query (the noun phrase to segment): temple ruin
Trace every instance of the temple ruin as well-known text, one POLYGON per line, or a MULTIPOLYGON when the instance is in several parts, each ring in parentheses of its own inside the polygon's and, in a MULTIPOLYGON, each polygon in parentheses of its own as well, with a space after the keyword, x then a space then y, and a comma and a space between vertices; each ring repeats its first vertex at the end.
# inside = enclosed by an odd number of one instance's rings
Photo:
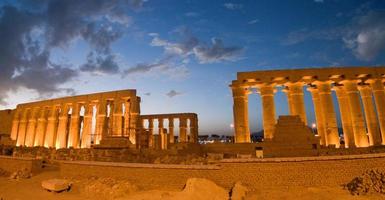
POLYGON ((385 92, 384 88, 385 74, 385 67, 334 67, 332 68, 323 68, 280 70, 241 72, 237 73, 237 80, 232 81, 231 87, 234 101, 233 108, 234 116, 235 138, 235 143, 250 143, 250 133, 248 115, 248 96, 251 92, 252 88, 256 88, 261 97, 263 118, 263 127, 265 140, 270 140, 274 138, 276 133, 275 129, 277 121, 275 109, 274 97, 278 87, 286 94, 289 111, 289 115, 294 115, 299 116, 303 123, 307 124, 306 110, 304 100, 304 86, 311 94, 314 107, 317 129, 319 137, 319 144, 323 146, 331 146, 340 147, 340 139, 338 130, 336 113, 334 109, 332 94, 333 90, 336 95, 339 107, 345 143, 345 148, 385 145, 385 92))
POLYGON ((136 90, 121 90, 53 99, 35 102, 19 104, 15 110, 10 110, 2 113, 4 120, 8 120, 10 123, 0 123, 6 128, 2 128, 6 132, 10 131, 10 138, 15 141, 15 146, 35 147, 40 146, 59 149, 64 148, 84 148, 97 147, 102 148, 109 147, 121 147, 152 148, 167 149, 168 144, 176 142, 181 143, 196 143, 198 134, 198 116, 194 113, 181 113, 149 115, 140 115, 140 103, 141 99, 136 94, 136 90), (175 141, 174 124, 174 119, 178 119, 180 132, 179 140, 175 141), (158 127, 159 131, 156 136, 153 132, 154 126, 153 121, 158 120, 158 127), (164 128, 163 120, 168 119, 168 128, 164 128), (144 122, 148 121, 148 127, 144 122))

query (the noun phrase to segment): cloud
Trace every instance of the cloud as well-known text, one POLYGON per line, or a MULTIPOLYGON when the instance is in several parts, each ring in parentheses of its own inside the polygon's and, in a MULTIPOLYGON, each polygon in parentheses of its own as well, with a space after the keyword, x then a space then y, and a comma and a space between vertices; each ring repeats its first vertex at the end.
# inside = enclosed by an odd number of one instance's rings
POLYGON ((358 59, 368 61, 372 60, 381 52, 385 51, 385 12, 376 12, 372 11, 364 15, 359 17, 355 19, 355 23, 354 28, 346 34, 343 38, 344 43, 346 47, 352 50, 354 54, 358 59))
POLYGON ((242 4, 228 3, 224 3, 223 6, 228 9, 231 10, 239 10, 243 8, 243 5, 242 4))
POLYGON ((143 94, 146 96, 151 96, 151 93, 149 92, 143 94))
POLYGON ((87 57, 87 62, 84 64, 80 66, 80 70, 84 72, 91 72, 94 74, 115 74, 119 72, 119 65, 117 61, 116 60, 116 56, 111 54, 109 54, 105 56, 100 55, 96 55, 92 52, 90 52, 87 57))
POLYGON ((82 71, 89 71, 93 73, 117 73, 120 68, 110 47, 112 43, 122 37, 124 30, 131 24, 131 17, 127 15, 129 9, 139 9, 145 1, 141 0, 100 0, 96 1, 92 0, 68 0, 64 1, 58 0, 42 1, 23 1, 13 4, 8 2, 0 6, 0 70, 0 104, 4 104, 8 92, 15 91, 22 87, 32 89, 41 95, 48 96, 60 92, 74 93, 71 88, 61 88, 61 85, 75 78, 78 74, 78 69, 69 63, 56 63, 51 60, 52 49, 65 49, 70 46, 72 42, 80 38, 87 42, 91 49, 86 63, 80 67, 82 71))
POLYGON ((178 96, 184 94, 182 92, 178 92, 174 90, 172 90, 167 93, 165 94, 170 98, 174 98, 172 97, 178 96))
POLYGON ((324 0, 314 0, 314 2, 319 3, 324 3, 324 0))
POLYGON ((128 76, 137 75, 164 75, 169 77, 173 79, 183 79, 187 77, 189 73, 189 71, 185 65, 184 63, 181 63, 172 56, 169 56, 157 61, 156 61, 152 63, 140 63, 123 71, 123 73, 122 77, 124 78, 128 76))
POLYGON ((226 61, 233 61, 238 59, 243 50, 243 47, 233 46, 225 46, 222 40, 217 38, 213 38, 210 45, 204 43, 194 36, 188 31, 181 31, 182 38, 181 42, 173 42, 166 40, 160 38, 158 34, 154 33, 150 34, 153 38, 150 44, 152 46, 163 47, 166 54, 179 56, 183 58, 190 56, 192 56, 197 59, 199 63, 212 63, 226 61))
POLYGON ((259 19, 255 19, 250 21, 247 23, 251 25, 259 22, 259 19))

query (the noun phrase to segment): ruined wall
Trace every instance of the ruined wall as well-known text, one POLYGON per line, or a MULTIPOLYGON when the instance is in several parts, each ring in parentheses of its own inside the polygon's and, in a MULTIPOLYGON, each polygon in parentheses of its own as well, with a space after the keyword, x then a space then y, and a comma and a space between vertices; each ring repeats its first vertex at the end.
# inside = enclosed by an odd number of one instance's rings
POLYGON ((0 134, 6 134, 10 135, 12 126, 12 121, 14 114, 14 110, 8 109, 6 110, 0 110, 0 134))
POLYGON ((35 174, 42 170, 42 161, 38 159, 26 158, 18 158, 7 156, 0 156, 0 168, 11 173, 16 171, 26 169, 34 174, 35 174))
POLYGON ((295 185, 308 187, 327 186, 339 187, 343 184, 348 182, 353 178, 362 174, 365 170, 376 168, 381 170, 385 170, 385 154, 381 154, 381 157, 371 158, 370 155, 361 155, 357 157, 347 159, 343 156, 335 157, 331 160, 308 160, 289 162, 278 159, 273 159, 268 162, 253 162, 239 163, 235 162, 221 163, 218 168, 210 166, 192 166, 184 168, 175 168, 175 165, 164 165, 127 163, 127 164, 87 162, 67 162, 61 164, 61 175, 67 177, 86 177, 90 176, 111 177, 122 179, 126 179, 144 189, 182 189, 188 178, 195 177, 210 179, 220 186, 230 189, 236 181, 240 181, 252 190, 263 190, 275 187, 290 187, 295 185))

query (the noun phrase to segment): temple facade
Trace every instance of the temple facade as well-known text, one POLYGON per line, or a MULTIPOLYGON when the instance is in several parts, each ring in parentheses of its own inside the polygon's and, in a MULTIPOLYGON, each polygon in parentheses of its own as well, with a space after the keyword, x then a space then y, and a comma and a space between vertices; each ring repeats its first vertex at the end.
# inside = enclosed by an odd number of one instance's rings
POLYGON ((10 138, 15 141, 16 146, 24 146, 28 147, 43 146, 49 148, 90 148, 91 146, 108 147, 125 147, 134 146, 139 147, 154 148, 161 145, 161 149, 167 149, 168 144, 174 143, 174 119, 179 119, 179 124, 180 136, 178 142, 189 142, 196 143, 198 132, 198 119, 196 113, 181 113, 149 115, 140 115, 140 98, 136 94, 136 90, 121 90, 116 91, 97 93, 53 99, 35 102, 19 104, 15 110, 11 110, 12 114, 12 122, 10 134, 10 138), (158 120, 159 131, 157 135, 153 135, 153 120, 158 120), (164 129, 163 120, 168 119, 168 129, 164 129), (159 145, 154 145, 154 140, 159 141, 159 145), (145 126, 144 121, 148 121, 148 127, 145 126))
POLYGON ((274 138, 275 127, 277 120, 274 100, 275 94, 279 88, 286 94, 289 111, 289 115, 297 115, 306 125, 307 121, 306 110, 304 99, 304 92, 310 92, 312 98, 315 114, 318 136, 319 134, 320 145, 340 147, 340 139, 338 131, 337 116, 334 107, 332 93, 334 92, 337 98, 343 131, 345 148, 356 147, 365 147, 379 145, 385 145, 385 92, 384 88, 385 74, 385 67, 333 67, 328 68, 297 69, 287 70, 279 70, 244 72, 237 73, 237 80, 232 81, 231 87, 234 101, 233 106, 235 137, 235 143, 250 143, 250 134, 248 114, 248 96, 254 87, 261 96, 263 119, 264 138, 268 140, 274 138))

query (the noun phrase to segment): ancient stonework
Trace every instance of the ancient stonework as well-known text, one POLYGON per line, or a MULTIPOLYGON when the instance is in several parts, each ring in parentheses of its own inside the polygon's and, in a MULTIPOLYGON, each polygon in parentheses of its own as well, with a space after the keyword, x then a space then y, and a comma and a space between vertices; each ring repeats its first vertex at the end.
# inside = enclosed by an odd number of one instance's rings
POLYGON ((248 115, 248 96, 255 87, 261 96, 263 113, 263 126, 265 139, 271 139, 275 137, 275 130, 276 118, 274 96, 277 88, 282 88, 281 90, 286 93, 289 111, 289 115, 295 115, 299 116, 303 123, 307 125, 306 110, 304 99, 304 88, 305 86, 312 96, 316 120, 317 131, 319 136, 319 144, 323 146, 331 146, 339 148, 341 143, 338 133, 338 128, 335 110, 333 105, 332 92, 335 91, 340 109, 345 148, 385 145, 385 96, 384 83, 385 67, 335 67, 331 68, 322 68, 304 69, 239 72, 237 75, 237 80, 234 80, 230 86, 232 89, 234 101, 233 109, 234 113, 235 143, 250 143, 250 133, 248 115))

